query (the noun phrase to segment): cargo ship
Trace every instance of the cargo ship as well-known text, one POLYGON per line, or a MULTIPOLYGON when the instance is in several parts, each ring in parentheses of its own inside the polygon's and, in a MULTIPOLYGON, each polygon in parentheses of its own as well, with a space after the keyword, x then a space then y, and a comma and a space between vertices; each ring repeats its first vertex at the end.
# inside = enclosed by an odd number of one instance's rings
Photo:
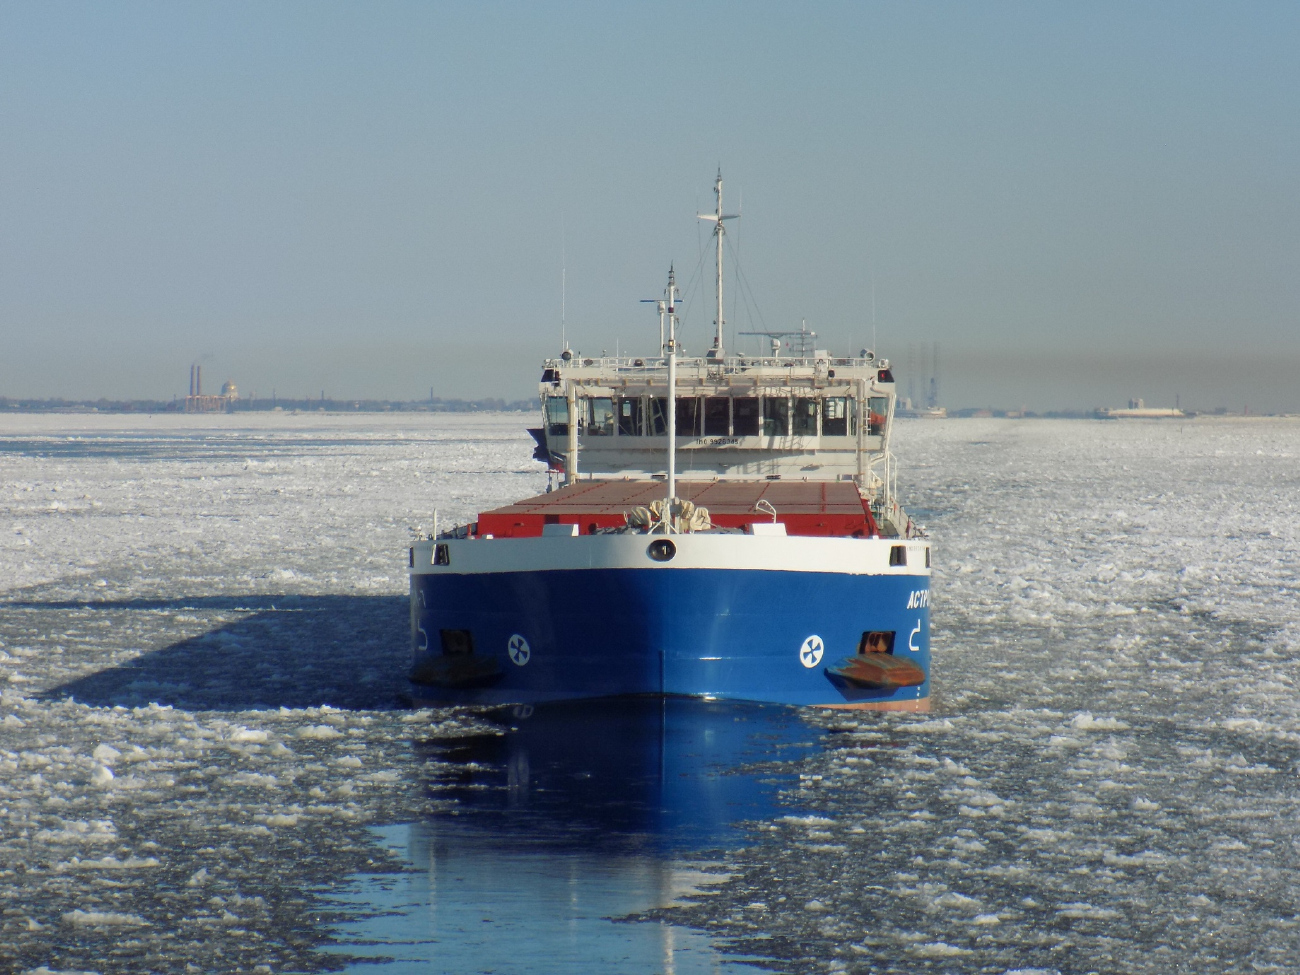
POLYGON ((412 684, 419 700, 471 704, 523 703, 630 695, 675 695, 849 708, 927 710, 930 692, 930 541, 895 498, 896 470, 891 448, 896 394, 890 362, 867 348, 846 357, 776 338, 757 355, 728 354, 723 347, 723 240, 726 220, 719 175, 711 221, 716 242, 716 314, 712 347, 702 357, 679 355, 679 294, 672 270, 658 307, 660 346, 655 355, 582 357, 567 348, 542 366, 535 458, 548 466, 548 490, 419 539, 409 550, 412 684))

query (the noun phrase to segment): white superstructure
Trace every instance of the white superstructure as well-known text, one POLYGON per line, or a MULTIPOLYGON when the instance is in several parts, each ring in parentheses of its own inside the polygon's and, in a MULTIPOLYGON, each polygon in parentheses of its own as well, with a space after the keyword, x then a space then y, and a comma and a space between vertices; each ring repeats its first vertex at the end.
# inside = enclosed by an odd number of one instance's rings
MULTIPOLYGON (((889 445, 896 388, 887 361, 865 351, 855 358, 840 358, 818 351, 812 358, 774 357, 677 358, 675 383, 676 477, 682 479, 852 480, 885 516, 893 502, 893 471, 889 445)), ((667 436, 669 419, 668 358, 618 357, 585 358, 567 353, 546 361, 540 386, 544 446, 554 467, 570 482, 586 478, 667 478, 668 472, 667 436)))
POLYGON ((699 216, 715 225, 717 310, 712 346, 704 357, 682 357, 678 339, 678 292, 671 268, 663 298, 655 300, 660 317, 659 352, 654 356, 585 357, 566 348, 559 357, 545 360, 539 391, 544 426, 533 431, 539 446, 537 455, 570 485, 584 479, 665 479, 667 500, 676 498, 676 480, 726 480, 853 481, 884 531, 893 534, 911 533, 910 523, 894 501, 894 470, 889 446, 896 395, 889 361, 866 349, 845 358, 815 348, 812 332, 754 333, 772 340, 771 355, 727 355, 723 348, 723 241, 726 223, 739 215, 723 213, 721 173, 715 182, 716 212, 699 216), (782 355, 779 337, 792 335, 800 339, 795 354, 782 355))

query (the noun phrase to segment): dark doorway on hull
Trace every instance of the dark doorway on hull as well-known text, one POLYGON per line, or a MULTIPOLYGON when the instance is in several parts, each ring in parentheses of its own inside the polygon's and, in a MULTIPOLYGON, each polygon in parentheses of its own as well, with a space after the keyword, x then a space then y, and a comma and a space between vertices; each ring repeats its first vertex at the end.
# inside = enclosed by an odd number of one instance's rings
POLYGON ((442 650, 445 655, 471 655, 474 651, 474 642, 472 632, 468 630, 442 629, 440 635, 442 650))
POLYGON ((895 640, 895 631, 868 631, 863 633, 857 650, 858 654, 875 653, 888 653, 892 654, 895 640))

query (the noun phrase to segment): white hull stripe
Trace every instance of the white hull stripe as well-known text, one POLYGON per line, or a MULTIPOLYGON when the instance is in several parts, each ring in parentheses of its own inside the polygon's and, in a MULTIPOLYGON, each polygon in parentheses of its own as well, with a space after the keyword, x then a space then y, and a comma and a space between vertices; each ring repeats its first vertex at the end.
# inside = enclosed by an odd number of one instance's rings
POLYGON ((925 557, 930 544, 923 540, 834 538, 803 536, 771 537, 731 534, 645 535, 635 534, 490 539, 460 539, 436 542, 447 547, 448 565, 434 565, 435 543, 427 540, 415 543, 413 574, 473 574, 598 569, 696 569, 782 571, 871 575, 930 576, 925 557), (667 538, 674 544, 676 554, 668 561, 656 561, 647 554, 652 541, 667 538), (891 549, 901 546, 906 550, 906 565, 890 565, 891 549))

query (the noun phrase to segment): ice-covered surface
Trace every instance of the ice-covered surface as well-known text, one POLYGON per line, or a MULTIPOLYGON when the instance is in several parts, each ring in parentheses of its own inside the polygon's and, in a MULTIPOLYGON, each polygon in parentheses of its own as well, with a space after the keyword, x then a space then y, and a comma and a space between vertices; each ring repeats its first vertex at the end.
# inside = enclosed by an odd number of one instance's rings
POLYGON ((523 428, 534 418, 525 415, 443 414, 350 415, 249 413, 228 415, 0 415, 0 498, 6 523, 0 546, 0 591, 58 582, 69 596, 256 594, 290 592, 332 594, 405 592, 407 583, 401 556, 411 527, 431 528, 434 507, 446 520, 469 519, 481 509, 540 492, 546 486, 523 428))
MULTIPOLYGON (((798 765, 800 810, 756 824, 750 848, 727 855, 733 878, 667 914, 794 970, 1002 972, 1292 971, 1300 930, 1300 708, 1297 703, 1300 423, 1285 420, 1124 422, 956 420, 899 423, 904 499, 935 536, 933 714, 821 716, 829 747, 798 765)), ((346 876, 397 868, 368 827, 419 819, 430 807, 425 781, 437 768, 411 742, 463 733, 472 716, 393 709, 405 658, 405 551, 411 526, 430 528, 435 505, 450 522, 542 489, 521 416, 0 416, 0 967, 16 970, 301 970, 325 964, 314 949, 331 923, 323 896, 346 876)))
POLYGON ((886 972, 1294 972, 1300 935, 1300 701, 1300 606, 1300 422, 1282 420, 1127 423, 971 420, 899 424, 905 495, 935 537, 933 645, 937 693, 931 715, 822 716, 830 744, 822 755, 802 762, 803 787, 795 794, 815 815, 758 825, 753 846, 733 858, 734 879, 691 908, 670 913, 796 969, 886 972))
POLYGON ((351 874, 400 868, 369 831, 373 824, 419 820, 434 805, 424 785, 438 764, 411 749, 419 740, 465 733, 477 720, 464 714, 396 709, 407 660, 405 551, 411 526, 430 528, 435 505, 449 519, 539 489, 521 417, 263 415, 231 416, 0 415, 0 731, 0 970, 159 971, 310 970, 338 963, 317 953, 332 920, 322 895, 351 874))

